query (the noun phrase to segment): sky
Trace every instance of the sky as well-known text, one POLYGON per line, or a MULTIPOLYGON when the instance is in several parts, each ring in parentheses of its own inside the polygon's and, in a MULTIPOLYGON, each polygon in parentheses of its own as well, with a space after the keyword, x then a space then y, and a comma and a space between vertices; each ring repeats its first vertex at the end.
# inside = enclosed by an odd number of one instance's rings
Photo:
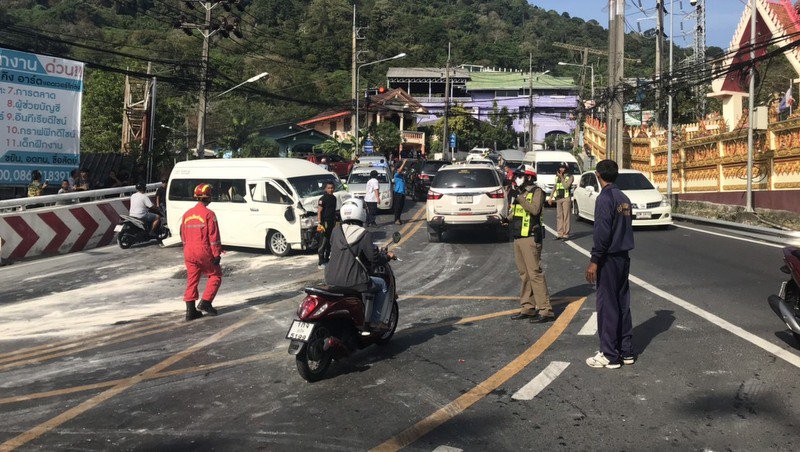
MULTIPOLYGON (((706 0, 707 20, 707 46, 717 46, 727 50, 745 7, 744 0, 706 0)), ((604 26, 608 27, 608 0, 528 0, 532 4, 545 9, 568 13, 572 16, 579 17, 585 20, 595 19, 604 26)), ((655 27, 655 20, 638 20, 645 17, 654 15, 656 0, 627 0, 626 9, 627 23, 636 30, 637 23, 641 25, 642 31, 655 27), (640 2, 643 8, 651 12, 645 16, 637 7, 640 2)), ((684 39, 680 35, 680 21, 683 15, 692 11, 688 0, 665 0, 667 11, 671 1, 675 3, 674 27, 677 44, 685 47, 691 45, 691 36, 684 39), (680 8, 681 2, 684 9, 682 14, 680 8)), ((693 27, 688 22, 684 22, 684 27, 687 32, 693 27)), ((669 33, 669 16, 665 20, 666 33, 669 33)))

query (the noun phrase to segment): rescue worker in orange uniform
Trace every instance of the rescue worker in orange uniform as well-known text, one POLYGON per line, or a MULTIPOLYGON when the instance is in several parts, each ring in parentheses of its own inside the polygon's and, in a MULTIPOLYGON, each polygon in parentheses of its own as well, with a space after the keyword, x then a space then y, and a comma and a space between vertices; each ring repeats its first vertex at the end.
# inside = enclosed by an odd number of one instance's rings
POLYGON ((180 235, 184 245, 184 255, 187 272, 187 286, 184 298, 186 305, 186 321, 202 317, 202 311, 210 315, 218 315, 212 304, 221 284, 222 273, 220 264, 221 256, 221 243, 220 234, 215 214, 207 207, 211 200, 213 188, 210 184, 202 183, 194 189, 194 197, 200 202, 183 215, 180 228, 180 235), (205 275, 208 279, 200 304, 194 307, 198 296, 198 286, 201 275, 205 275))

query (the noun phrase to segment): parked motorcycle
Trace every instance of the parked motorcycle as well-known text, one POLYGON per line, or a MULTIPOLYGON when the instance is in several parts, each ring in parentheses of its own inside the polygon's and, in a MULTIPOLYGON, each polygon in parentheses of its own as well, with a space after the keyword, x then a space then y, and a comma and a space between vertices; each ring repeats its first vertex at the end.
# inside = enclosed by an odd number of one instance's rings
POLYGON ((769 296, 768 301, 773 310, 784 322, 792 332, 796 340, 800 343, 800 248, 794 247, 787 247, 783 249, 785 265, 781 266, 781 271, 790 276, 789 280, 782 283, 779 294, 769 296))
POLYGON ((127 249, 136 244, 145 243, 150 241, 156 239, 160 242, 171 236, 171 233, 166 225, 166 221, 162 218, 161 222, 158 229, 156 237, 152 237, 142 221, 134 217, 125 215, 121 215, 122 223, 116 226, 114 230, 118 233, 117 240, 120 248, 127 249))
MULTIPOLYGON (((302 378, 310 382, 322 380, 333 359, 342 359, 355 351, 373 344, 384 345, 393 337, 398 324, 399 314, 394 273, 388 262, 384 265, 374 267, 370 276, 380 277, 386 281, 388 302, 391 307, 389 318, 385 327, 374 329, 368 327, 364 312, 371 311, 372 296, 351 290, 326 286, 305 288, 306 296, 299 305, 297 313, 298 319, 293 321, 286 338, 290 340, 289 353, 295 355, 297 368, 302 378)), ((402 238, 398 232, 393 235, 393 242, 397 243, 402 238)), ((379 251, 385 256, 388 252, 388 246, 379 251)))

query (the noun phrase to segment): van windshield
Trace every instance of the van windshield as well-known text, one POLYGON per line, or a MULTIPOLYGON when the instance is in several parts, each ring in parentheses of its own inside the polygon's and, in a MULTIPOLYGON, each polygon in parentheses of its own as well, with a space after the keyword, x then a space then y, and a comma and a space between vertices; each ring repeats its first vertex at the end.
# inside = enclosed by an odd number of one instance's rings
MULTIPOLYGON (((536 166, 536 170, 537 174, 544 175, 553 175, 557 174, 561 162, 537 162, 536 166)), ((567 162, 568 166, 568 173, 575 175, 582 174, 576 162, 567 162)))
POLYGON ((327 174, 323 175, 316 175, 288 178, 289 183, 292 185, 300 198, 304 198, 316 196, 321 196, 324 192, 325 185, 329 182, 334 183, 334 192, 343 191, 344 189, 339 179, 332 174, 327 174))

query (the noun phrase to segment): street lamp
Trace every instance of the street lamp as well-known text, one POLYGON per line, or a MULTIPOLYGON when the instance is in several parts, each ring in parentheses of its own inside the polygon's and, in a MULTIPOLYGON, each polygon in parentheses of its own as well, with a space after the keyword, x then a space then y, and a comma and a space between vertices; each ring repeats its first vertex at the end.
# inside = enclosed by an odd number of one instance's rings
MULTIPOLYGON (((594 74, 593 65, 590 65, 591 73, 591 97, 593 100, 595 96, 594 79, 594 74)), ((584 68, 586 66, 579 64, 570 63, 562 62, 558 62, 559 67, 560 66, 571 66, 584 68)))
MULTIPOLYGON (((205 158, 205 118, 208 107, 206 102, 201 103, 200 120, 198 121, 197 146, 196 152, 199 158, 205 158)), ((239 84, 223 92, 212 97, 212 98, 216 98, 234 90, 245 84, 254 82, 270 74, 264 72, 250 78, 239 84)))
MULTIPOLYGON (((186 159, 188 162, 189 154, 189 135, 190 135, 188 131, 182 131, 178 129, 168 126, 164 124, 160 124, 160 127, 171 131, 181 135, 185 139, 186 143, 186 159)), ((174 146, 174 141, 173 144, 174 146)))
POLYGON ((356 123, 355 126, 355 136, 356 152, 358 153, 360 146, 359 137, 360 133, 359 126, 359 105, 360 101, 359 88, 360 72, 361 68, 392 60, 400 59, 406 57, 407 53, 401 53, 391 57, 359 65, 356 71, 356 103, 355 107, 356 111, 355 118, 356 123))

